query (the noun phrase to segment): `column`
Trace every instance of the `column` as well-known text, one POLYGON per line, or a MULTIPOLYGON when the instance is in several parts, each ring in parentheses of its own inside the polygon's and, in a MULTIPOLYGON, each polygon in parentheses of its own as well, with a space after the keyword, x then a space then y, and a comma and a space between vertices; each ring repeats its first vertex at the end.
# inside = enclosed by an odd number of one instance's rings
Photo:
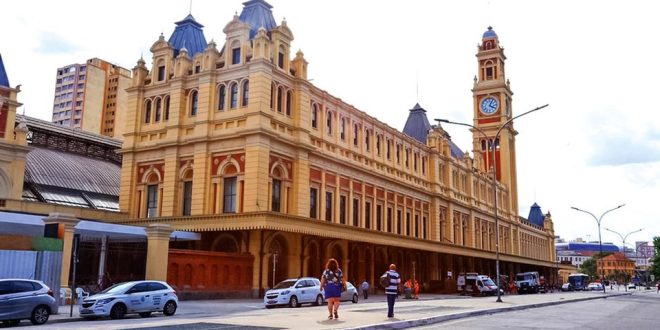
POLYGON ((62 265, 60 275, 60 288, 69 288, 69 280, 73 248, 73 241, 75 226, 81 221, 72 214, 58 213, 50 213, 48 217, 44 218, 44 223, 49 224, 57 224, 60 226, 64 227, 62 262, 62 265))
MULTIPOLYGON (((101 249, 100 253, 99 262, 97 282, 100 286, 101 285, 105 286, 104 279, 107 253, 108 243, 108 236, 104 235, 101 240, 101 249)), ((104 289, 104 287, 101 288, 104 289)))
POLYGON ((172 232, 171 226, 167 224, 151 224, 145 228, 147 235, 148 246, 147 249, 147 260, 145 276, 145 280, 156 280, 167 281, 167 276, 169 245, 170 236, 172 232))

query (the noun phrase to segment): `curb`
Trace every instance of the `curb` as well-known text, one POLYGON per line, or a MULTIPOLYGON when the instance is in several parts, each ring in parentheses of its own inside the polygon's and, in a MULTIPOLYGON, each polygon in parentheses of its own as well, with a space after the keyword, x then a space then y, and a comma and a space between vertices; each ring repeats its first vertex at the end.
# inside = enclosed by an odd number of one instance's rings
POLYGON ((390 329, 401 329, 420 326, 433 324, 452 320, 476 316, 480 316, 493 314, 511 311, 515 311, 548 306, 599 299, 605 299, 610 297, 614 297, 627 295, 631 295, 633 293, 623 293, 604 296, 589 297, 569 300, 547 302, 509 307, 503 307, 488 309, 483 309, 457 313, 453 314, 443 315, 411 320, 400 321, 388 323, 382 323, 350 328, 346 328, 349 330, 367 330, 390 329))

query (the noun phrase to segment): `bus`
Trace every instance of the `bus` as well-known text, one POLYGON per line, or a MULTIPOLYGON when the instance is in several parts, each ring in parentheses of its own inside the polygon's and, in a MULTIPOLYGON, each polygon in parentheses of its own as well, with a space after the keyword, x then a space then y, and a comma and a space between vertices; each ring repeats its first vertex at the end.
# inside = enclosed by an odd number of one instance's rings
POLYGON ((587 290, 589 280, 589 276, 585 274, 581 273, 576 273, 574 274, 570 274, 568 277, 568 281, 570 285, 572 290, 576 291, 580 291, 587 290))

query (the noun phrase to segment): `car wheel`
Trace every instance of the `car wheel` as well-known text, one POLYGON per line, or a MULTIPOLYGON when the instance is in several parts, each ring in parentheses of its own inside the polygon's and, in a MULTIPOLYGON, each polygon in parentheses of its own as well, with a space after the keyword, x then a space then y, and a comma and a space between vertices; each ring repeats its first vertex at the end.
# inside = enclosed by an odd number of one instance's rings
POLYGON ((352 303, 358 303, 358 299, 359 299, 357 294, 354 294, 352 299, 352 303))
POLYGON ((138 314, 140 315, 140 316, 144 318, 149 317, 150 317, 152 312, 142 312, 138 314))
POLYGON ((173 316, 175 313, 177 309, 177 304, 173 301, 168 301, 165 305, 163 309, 163 314, 166 316, 173 316))
POLYGON ((113 306, 110 312, 110 317, 113 319, 120 319, 124 318, 127 311, 126 307, 123 303, 118 303, 113 306))
POLYGON ((292 296, 290 299, 289 306, 295 308, 299 307, 300 305, 296 296, 292 296))
POLYGON ((45 306, 38 306, 32 311, 30 320, 32 324, 36 325, 40 325, 45 323, 48 321, 50 313, 49 309, 45 306))
POLYGON ((323 304, 323 296, 319 294, 316 299, 316 300, 314 304, 315 306, 319 306, 323 304))

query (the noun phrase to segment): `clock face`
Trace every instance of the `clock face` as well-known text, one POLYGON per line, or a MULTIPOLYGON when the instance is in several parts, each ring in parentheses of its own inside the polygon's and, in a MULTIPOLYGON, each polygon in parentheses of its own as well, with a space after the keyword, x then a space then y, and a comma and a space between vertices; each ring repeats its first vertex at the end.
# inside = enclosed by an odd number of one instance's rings
POLYGON ((480 107, 481 112, 487 115, 493 114, 494 113, 498 110, 499 104, 498 100, 496 98, 492 97, 487 97, 481 100, 480 107))

